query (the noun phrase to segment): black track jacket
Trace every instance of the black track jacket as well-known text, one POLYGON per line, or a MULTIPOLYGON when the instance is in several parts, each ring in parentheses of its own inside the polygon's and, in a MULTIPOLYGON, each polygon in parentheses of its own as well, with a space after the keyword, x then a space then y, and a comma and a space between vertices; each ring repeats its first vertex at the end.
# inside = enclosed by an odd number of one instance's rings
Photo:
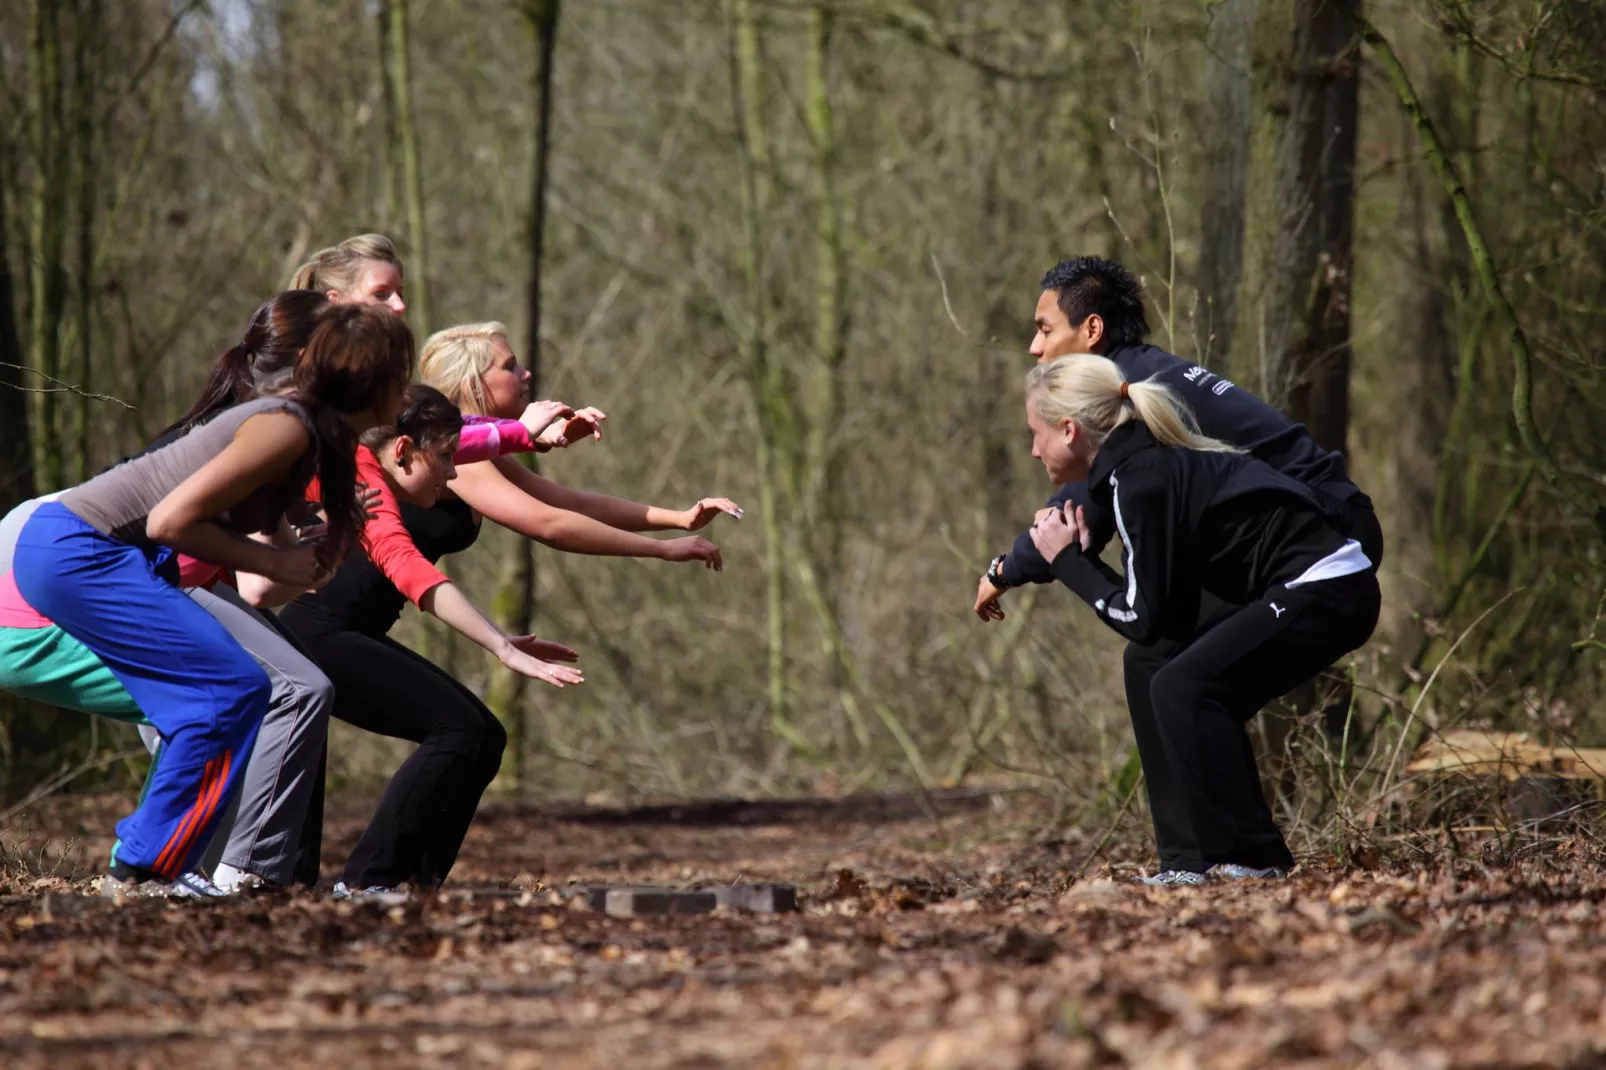
MULTIPOLYGON (((1337 518, 1345 504, 1359 498, 1369 506, 1369 500, 1348 477, 1343 454, 1323 450, 1302 424, 1294 423, 1272 406, 1216 374, 1151 345, 1115 346, 1104 355, 1115 362, 1129 383, 1149 379, 1171 387, 1189 405, 1203 434, 1238 447, 1277 470, 1316 489, 1323 506, 1337 518)), ((1001 579, 1010 587, 1051 581, 1053 575, 1033 544, 1029 532, 1018 537, 1001 568, 1001 579)), ((1086 484, 1066 484, 1048 501, 1052 507, 1070 501, 1082 506, 1094 539, 1089 555, 1097 556, 1115 533, 1114 515, 1089 497, 1086 484)))
POLYGON ((1094 608, 1104 622, 1135 643, 1150 644, 1163 639, 1187 639, 1196 632, 1202 590, 1233 604, 1247 604, 1277 584, 1292 580, 1346 542, 1314 491, 1307 485, 1244 453, 1208 452, 1160 445, 1142 422, 1133 419, 1113 430, 1098 450, 1085 487, 1091 501, 1111 514, 1124 548, 1124 577, 1093 555, 1066 548, 1052 561, 1052 573, 1094 608))

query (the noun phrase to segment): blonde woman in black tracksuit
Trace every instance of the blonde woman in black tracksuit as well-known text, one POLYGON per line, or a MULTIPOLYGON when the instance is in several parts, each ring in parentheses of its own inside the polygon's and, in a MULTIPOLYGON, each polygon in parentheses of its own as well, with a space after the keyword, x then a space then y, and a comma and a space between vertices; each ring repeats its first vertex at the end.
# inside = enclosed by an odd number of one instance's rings
POLYGON ((1307 680, 1369 638, 1377 622, 1381 596, 1372 563, 1358 542, 1343 535, 1311 487, 1195 429, 1191 412, 1171 388, 1151 380, 1129 383, 1115 361, 1083 354, 1036 366, 1027 377, 1027 411, 1035 456, 1058 484, 1084 482, 1094 505, 1111 511, 1123 549, 1124 576, 1087 551, 1094 541, 1082 507, 1042 509, 1031 532, 1032 541, 1057 578, 1089 604, 1103 621, 1136 644, 1175 643, 1179 649, 1152 678, 1151 693, 1161 751, 1142 755, 1145 777, 1182 803, 1160 873, 1145 882, 1167 886, 1203 884, 1206 872, 1229 878, 1272 875, 1294 864, 1264 798, 1245 725, 1261 706, 1307 680), (1204 632, 1197 626, 1202 595, 1239 607, 1204 632))

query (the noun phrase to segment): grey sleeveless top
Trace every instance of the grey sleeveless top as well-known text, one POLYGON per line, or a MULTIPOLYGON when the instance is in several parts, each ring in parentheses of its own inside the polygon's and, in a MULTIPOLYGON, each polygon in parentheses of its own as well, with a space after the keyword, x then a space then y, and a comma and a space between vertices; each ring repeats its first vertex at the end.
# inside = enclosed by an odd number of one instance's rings
POLYGON ((104 535, 145 549, 153 545, 145 533, 148 514, 163 498, 228 446, 241 426, 252 416, 288 410, 301 419, 313 441, 288 477, 278 485, 261 487, 213 521, 241 534, 275 531, 283 514, 299 503, 316 468, 317 437, 309 412, 294 400, 269 397, 234 406, 167 445, 123 463, 62 494, 59 503, 104 535))

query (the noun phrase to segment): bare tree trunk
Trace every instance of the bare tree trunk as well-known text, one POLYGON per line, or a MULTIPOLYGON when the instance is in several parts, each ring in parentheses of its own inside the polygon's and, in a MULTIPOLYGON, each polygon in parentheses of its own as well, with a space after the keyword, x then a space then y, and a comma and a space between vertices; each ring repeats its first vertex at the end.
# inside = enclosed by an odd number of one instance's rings
MULTIPOLYGON (((60 486, 61 445, 47 434, 36 438, 30 433, 42 419, 55 419, 54 394, 39 390, 52 384, 29 371, 53 372, 59 357, 59 320, 62 302, 60 193, 52 179, 61 178, 55 146, 59 136, 59 66, 57 38, 59 16, 55 0, 37 0, 30 6, 30 53, 29 104, 36 169, 28 206, 30 241, 29 353, 25 356, 16 315, 4 183, 8 168, 0 160, 0 512, 37 494, 36 475, 41 458, 54 456, 54 486, 60 486)), ((37 704, 0 691, 0 798, 12 799, 31 788, 60 749, 64 720, 37 704)), ((0 138, 1 153, 10 143, 0 138)))
POLYGON ((1349 420, 1351 254, 1359 58, 1359 0, 1295 0, 1288 125, 1279 148, 1276 196, 1279 224, 1273 256, 1268 317, 1267 389, 1273 402, 1285 406, 1293 418, 1305 423, 1319 443, 1331 450, 1344 450, 1349 420))
POLYGON ((96 79, 91 69, 98 61, 102 0, 79 0, 75 30, 74 116, 76 141, 74 163, 77 173, 76 256, 77 260, 76 297, 78 360, 74 379, 84 392, 75 397, 74 439, 76 447, 74 461, 74 482, 82 482, 90 475, 91 399, 86 393, 93 390, 94 315, 95 309, 94 228, 97 216, 96 209, 98 163, 95 150, 96 79))
MULTIPOLYGON (((1309 428, 1316 441, 1329 450, 1345 450, 1349 419, 1351 253, 1358 90, 1360 0, 1294 0, 1287 122, 1278 147, 1275 196, 1278 219, 1269 280, 1264 385, 1268 399, 1309 428)), ((1270 709, 1261 721, 1272 773, 1278 775, 1285 794, 1292 789, 1291 767, 1282 763, 1295 721, 1285 712, 1270 709)), ((1286 700, 1295 713, 1313 709, 1320 699, 1314 682, 1298 689, 1286 700)), ((1329 727, 1342 731, 1341 719, 1350 703, 1343 693, 1329 704, 1329 727)))
MULTIPOLYGON (((1458 511, 1452 521, 1450 497, 1469 480, 1460 445, 1466 441, 1463 430, 1475 383, 1475 357, 1487 317, 1451 207, 1421 168, 1412 167, 1401 177, 1405 195, 1397 232, 1410 236, 1412 254, 1409 289, 1403 300, 1397 329, 1404 344, 1392 412, 1391 466, 1394 496, 1390 513, 1391 558, 1401 574, 1426 581, 1408 588, 1392 623, 1402 650, 1427 637, 1423 625, 1433 623, 1443 591, 1454 582, 1460 560, 1472 547, 1462 539, 1473 531, 1458 511), (1439 251, 1435 238, 1441 228, 1446 248, 1439 251)), ((1477 137, 1477 66, 1466 49, 1457 52, 1454 75, 1446 74, 1437 81, 1442 108, 1466 166, 1477 137)), ((1415 154, 1415 133, 1401 116, 1399 138, 1406 159, 1415 154)))
POLYGON ((738 340, 756 419, 756 458, 765 537, 766 607, 768 622, 768 700, 772 729, 794 746, 805 745, 791 722, 788 706, 786 659, 785 575, 786 559, 781 507, 786 497, 786 448, 790 409, 783 372, 768 350, 767 296, 763 278, 764 223, 769 203, 769 166, 762 85, 761 40, 749 0, 726 0, 726 19, 730 42, 732 89, 740 147, 742 262, 747 316, 738 340))
POLYGON ((396 228, 398 207, 405 199, 401 193, 402 152, 399 123, 395 74, 391 59, 393 53, 392 36, 392 16, 390 0, 382 0, 376 21, 379 47, 379 75, 382 116, 381 129, 382 145, 380 186, 377 209, 382 229, 388 234, 396 228))
POLYGON ((1218 368, 1227 367, 1235 337, 1238 314, 1238 297, 1243 275, 1247 184, 1253 122, 1250 66, 1258 0, 1220 0, 1210 8, 1206 42, 1206 122, 1202 131, 1204 170, 1201 186, 1201 248, 1197 274, 1199 297, 1198 351, 1201 363, 1218 368))
MULTIPOLYGON (((527 296, 528 335, 525 361, 532 375, 532 396, 538 397, 542 387, 541 338, 545 219, 550 166, 553 62, 561 0, 526 0, 523 10, 534 37, 536 64, 533 82, 537 122, 531 197, 529 241, 530 269, 527 296)), ((510 729, 510 748, 505 767, 510 771, 514 791, 521 790, 528 747, 528 719, 522 700, 527 680, 521 675, 503 672, 492 690, 490 706, 510 729)), ((498 596, 499 608, 504 608, 503 625, 512 634, 527 634, 532 628, 536 607, 537 567, 533 541, 520 538, 511 577, 498 596)), ((525 459, 533 466, 535 462, 533 455, 525 459)))
MULTIPOLYGON (((16 313, 16 300, 11 269, 5 177, 8 172, 4 161, 0 161, 0 514, 35 495, 33 443, 30 434, 29 394, 25 390, 27 375, 16 313)), ((0 138, 0 155, 8 144, 0 138)))
POLYGON ((57 404, 60 373, 60 325, 63 309, 65 282, 62 260, 64 239, 64 174, 59 49, 59 0, 34 0, 30 10, 31 59, 30 100, 36 167, 31 202, 30 366, 38 373, 31 385, 39 389, 34 419, 36 470, 44 486, 53 490, 62 487, 65 479, 57 404))
POLYGON ((830 619, 822 638, 831 690, 839 695, 848 683, 841 646, 841 585, 845 504, 840 424, 843 402, 843 372, 848 330, 847 268, 836 182, 837 139, 829 77, 832 17, 824 8, 814 8, 808 16, 808 46, 805 52, 805 110, 814 157, 816 192, 815 260, 816 268, 815 346, 816 362, 809 390, 807 470, 810 506, 805 510, 810 530, 811 553, 824 610, 830 619))
MULTIPOLYGON (((1020 497, 1014 485, 1014 456, 1019 448, 1018 386, 1026 363, 1020 353, 1022 309, 1009 279, 993 276, 985 288, 993 295, 982 316, 987 346, 977 352, 971 362, 974 386, 975 437, 977 468, 983 488, 976 525, 983 556, 1009 545, 1014 535, 1020 497)), ((998 151, 988 153, 981 206, 984 231, 994 242, 1007 242, 1021 221, 1004 190, 1007 173, 1018 161, 1004 159, 998 151)), ((1006 100, 1005 88, 995 85, 990 89, 1000 103, 1006 100)))
POLYGON ((431 329, 429 305, 429 276, 425 222, 425 207, 421 173, 421 157, 413 104, 410 65, 410 38, 407 0, 388 0, 393 90, 395 94, 395 111, 402 153, 403 192, 408 229, 409 260, 412 265, 407 287, 410 316, 420 336, 427 336, 431 329))

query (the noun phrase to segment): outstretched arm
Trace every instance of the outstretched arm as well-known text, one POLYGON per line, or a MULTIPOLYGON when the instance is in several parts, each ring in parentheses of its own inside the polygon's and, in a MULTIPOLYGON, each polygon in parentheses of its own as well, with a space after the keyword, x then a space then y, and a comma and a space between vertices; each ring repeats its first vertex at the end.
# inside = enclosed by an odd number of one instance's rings
POLYGON ((571 445, 589 438, 600 438, 605 414, 594 408, 574 410, 559 401, 531 402, 518 420, 501 419, 471 414, 465 416, 454 461, 458 466, 517 453, 542 452, 571 445))
POLYGON ((743 513, 735 503, 723 498, 705 498, 687 510, 673 510, 642 504, 605 494, 579 490, 565 486, 512 462, 502 461, 496 465, 504 476, 526 494, 554 507, 581 514, 620 530, 633 532, 667 530, 698 530, 722 512, 739 519, 743 513))
POLYGON ((419 602, 420 608, 441 620, 458 632, 496 656, 508 669, 559 687, 584 682, 580 670, 550 663, 554 661, 572 662, 578 660, 578 654, 562 644, 541 641, 529 636, 511 637, 474 606, 455 584, 449 581, 432 587, 419 602))
POLYGON ((567 552, 601 556, 626 556, 678 561, 702 560, 709 568, 722 569, 722 560, 718 548, 697 536, 658 541, 619 528, 578 511, 555 506, 526 490, 524 485, 509 477, 508 470, 534 477, 515 462, 503 460, 474 463, 459 468, 450 488, 468 505, 488 519, 515 532, 567 552))

